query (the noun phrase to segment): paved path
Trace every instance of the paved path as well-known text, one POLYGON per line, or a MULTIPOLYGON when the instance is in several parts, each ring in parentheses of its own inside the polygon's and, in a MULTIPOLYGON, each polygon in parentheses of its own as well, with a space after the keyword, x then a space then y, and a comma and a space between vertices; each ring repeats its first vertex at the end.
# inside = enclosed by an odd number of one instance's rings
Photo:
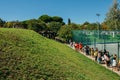
MULTIPOLYGON (((106 68, 107 69, 108 69, 118 74, 119 75, 120 75, 120 71, 116 71, 114 70, 110 67, 108 67, 104 64, 98 64, 106 68)), ((89 56, 84 53, 80 51, 79 50, 80 53, 92 60, 94 60, 94 58, 90 56, 89 56)), ((71 47, 71 48, 75 50, 75 49, 71 47)), ((71 46, 69 45, 68 45, 69 47, 71 46)))

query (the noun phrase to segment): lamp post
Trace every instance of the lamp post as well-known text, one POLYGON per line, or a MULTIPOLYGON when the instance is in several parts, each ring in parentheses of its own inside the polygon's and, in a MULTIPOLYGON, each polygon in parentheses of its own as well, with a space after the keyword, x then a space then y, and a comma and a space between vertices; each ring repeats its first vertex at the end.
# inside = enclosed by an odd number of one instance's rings
POLYGON ((104 50, 106 50, 106 44, 105 46, 106 42, 105 44, 106 36, 104 32, 103 36, 104 42, 104 50))
MULTIPOLYGON (((99 21, 98 22, 97 20, 98 28, 98 37, 99 39, 100 31, 100 29, 99 31, 100 27, 99 21)), ((100 14, 98 13, 95 15, 98 16, 98 20, 100 19, 99 18, 100 14)))
POLYGON ((118 44, 118 64, 119 62, 119 49, 120 45, 119 47, 119 41, 118 44))

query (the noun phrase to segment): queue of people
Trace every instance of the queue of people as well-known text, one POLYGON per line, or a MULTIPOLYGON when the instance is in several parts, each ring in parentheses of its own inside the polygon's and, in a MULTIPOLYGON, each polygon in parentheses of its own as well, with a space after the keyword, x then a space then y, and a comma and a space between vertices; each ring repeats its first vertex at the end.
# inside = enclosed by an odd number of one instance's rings
POLYGON ((83 45, 80 41, 80 43, 71 42, 73 43, 70 43, 71 48, 72 47, 77 51, 83 52, 85 55, 90 56, 93 58, 94 58, 94 60, 100 64, 104 64, 108 67, 112 67, 113 70, 118 71, 120 70, 120 61, 118 61, 117 56, 118 55, 114 54, 110 55, 109 53, 110 52, 105 49, 104 50, 104 51, 101 50, 100 52, 98 49, 98 48, 93 49, 95 48, 90 48, 90 47, 86 45, 87 46, 83 46, 83 45))

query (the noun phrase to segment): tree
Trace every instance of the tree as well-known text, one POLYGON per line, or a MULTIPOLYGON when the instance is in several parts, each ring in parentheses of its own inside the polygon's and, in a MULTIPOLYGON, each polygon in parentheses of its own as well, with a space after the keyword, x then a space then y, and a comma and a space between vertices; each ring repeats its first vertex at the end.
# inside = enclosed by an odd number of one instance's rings
POLYGON ((101 30, 100 27, 97 27, 101 25, 99 23, 99 25, 96 23, 92 23, 90 24, 89 24, 85 27, 87 27, 87 30, 99 30, 97 29, 101 30))
POLYGON ((86 21, 86 23, 85 21, 81 27, 81 29, 86 30, 87 30, 87 27, 90 23, 86 21))
POLYGON ((105 22, 110 29, 112 30, 116 30, 120 29, 120 12, 119 5, 116 0, 114 0, 114 3, 107 14, 106 15, 105 22))
POLYGON ((101 25, 101 29, 104 30, 109 30, 108 25, 107 27, 106 23, 102 23, 101 25))
POLYGON ((24 26, 23 22, 21 22, 17 20, 17 21, 6 22, 4 25, 5 28, 25 28, 25 24, 24 26))
POLYGON ((72 24, 71 23, 71 21, 69 17, 68 19, 68 25, 72 24))
POLYGON ((78 30, 79 29, 79 25, 75 24, 76 23, 72 23, 69 25, 63 25, 58 32, 58 36, 61 38, 65 39, 67 41, 71 39, 72 37, 72 30, 78 30))
POLYGON ((27 20, 26 22, 27 26, 28 24, 27 29, 29 29, 33 30, 37 32, 45 30, 47 28, 46 24, 42 21, 41 20, 31 19, 32 20, 27 20))
POLYGON ((62 25, 60 22, 52 22, 48 24, 48 29, 53 32, 57 33, 60 28, 62 25))
POLYGON ((55 38, 57 34, 58 31, 62 25, 62 23, 58 22, 51 22, 47 24, 47 28, 45 32, 48 37, 49 35, 49 38, 55 38))
POLYGON ((83 25, 87 25, 90 24, 90 23, 86 21, 86 22, 83 23, 83 25))
POLYGON ((27 25, 28 26, 26 22, 27 21, 22 21, 21 23, 23 27, 23 28, 27 29, 27 25))
POLYGON ((72 38, 72 34, 71 33, 72 29, 71 26, 67 25, 65 25, 61 27, 58 33, 58 36, 61 38, 65 39, 66 41, 72 38))
POLYGON ((52 19, 52 21, 58 22, 62 23, 63 21, 63 19, 61 17, 57 16, 53 16, 52 19))
POLYGON ((21 22, 17 20, 18 21, 12 21, 13 25, 13 28, 23 28, 25 27, 21 24, 23 23, 21 22))
POLYGON ((38 19, 46 23, 48 23, 52 21, 52 17, 51 17, 47 15, 43 15, 38 18, 38 19))
POLYGON ((5 23, 5 21, 3 21, 0 17, 0 27, 3 27, 5 23))
POLYGON ((68 26, 73 30, 78 30, 79 29, 79 25, 75 24, 76 23, 72 23, 68 26))
POLYGON ((12 28, 13 26, 13 22, 6 22, 4 25, 5 28, 12 28))

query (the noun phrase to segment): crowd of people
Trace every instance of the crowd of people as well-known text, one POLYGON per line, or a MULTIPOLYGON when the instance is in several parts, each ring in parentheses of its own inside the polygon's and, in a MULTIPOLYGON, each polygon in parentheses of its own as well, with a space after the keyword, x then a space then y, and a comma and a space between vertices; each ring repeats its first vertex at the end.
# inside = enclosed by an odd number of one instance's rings
POLYGON ((89 47, 88 45, 84 46, 83 45, 80 41, 80 43, 71 42, 70 45, 70 46, 76 50, 77 51, 79 51, 83 53, 88 56, 90 56, 95 59, 93 60, 100 64, 104 64, 108 67, 111 67, 113 70, 118 71, 120 70, 120 61, 118 59, 117 54, 111 54, 110 56, 109 52, 109 50, 108 52, 105 48, 104 51, 100 50, 97 48, 89 47))

